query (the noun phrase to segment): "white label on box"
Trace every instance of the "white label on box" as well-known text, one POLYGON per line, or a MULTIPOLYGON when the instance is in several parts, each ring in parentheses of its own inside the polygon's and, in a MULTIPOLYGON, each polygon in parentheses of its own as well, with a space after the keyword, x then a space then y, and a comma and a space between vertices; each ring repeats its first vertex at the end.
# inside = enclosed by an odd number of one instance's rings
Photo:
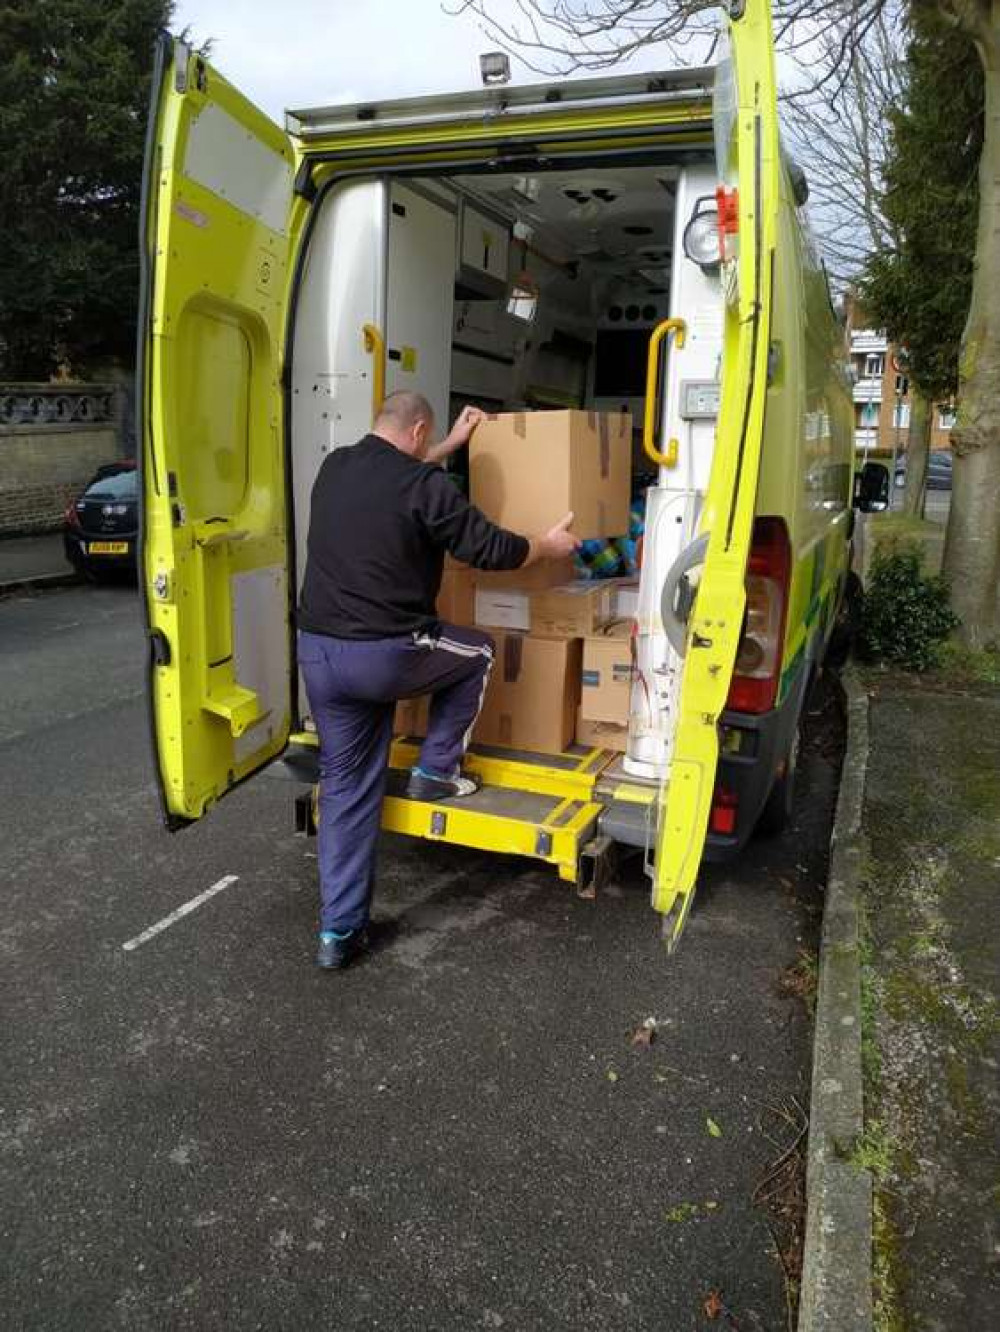
POLYGON ((476 588, 475 597, 475 620, 477 625, 488 628, 503 628, 526 632, 530 631, 530 593, 513 589, 476 588))

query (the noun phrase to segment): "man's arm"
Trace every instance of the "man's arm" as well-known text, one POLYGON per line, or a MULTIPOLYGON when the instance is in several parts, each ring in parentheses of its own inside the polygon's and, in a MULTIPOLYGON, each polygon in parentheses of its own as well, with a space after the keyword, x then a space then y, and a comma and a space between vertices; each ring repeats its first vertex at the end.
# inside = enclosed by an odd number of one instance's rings
POLYGON ((426 460, 433 463, 440 463, 467 443, 476 427, 486 418, 486 413, 474 406, 466 406, 459 415, 446 439, 428 449, 426 460))

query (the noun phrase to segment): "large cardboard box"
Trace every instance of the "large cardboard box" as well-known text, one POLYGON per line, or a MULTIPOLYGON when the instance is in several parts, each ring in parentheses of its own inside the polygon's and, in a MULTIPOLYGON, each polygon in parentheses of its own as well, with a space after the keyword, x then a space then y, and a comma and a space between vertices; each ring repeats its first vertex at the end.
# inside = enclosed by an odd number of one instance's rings
POLYGON ((573 740, 576 711, 579 701, 582 644, 578 641, 540 638, 512 632, 497 632, 497 655, 481 715, 473 736, 476 743, 557 754, 563 753, 573 740))
POLYGON ((608 627, 608 632, 587 638, 583 647, 581 714, 585 720, 597 722, 611 722, 627 726, 629 715, 633 665, 630 625, 618 623, 608 627))
POLYGON ((578 710, 576 726, 576 743, 589 749, 602 749, 619 753, 626 753, 628 736, 628 725, 615 722, 587 720, 578 710))
POLYGON ((546 531, 571 511, 575 514, 573 531, 582 538, 615 537, 628 533, 631 478, 631 417, 627 414, 568 410, 500 414, 489 417, 478 426, 470 442, 470 499, 493 521, 528 536, 546 531))

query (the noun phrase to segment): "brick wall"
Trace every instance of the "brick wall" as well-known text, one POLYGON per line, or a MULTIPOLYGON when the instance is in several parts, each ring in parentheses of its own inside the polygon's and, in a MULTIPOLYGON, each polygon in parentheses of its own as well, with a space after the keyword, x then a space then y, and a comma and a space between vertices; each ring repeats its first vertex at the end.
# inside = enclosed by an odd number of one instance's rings
POLYGON ((119 433, 114 423, 36 426, 0 425, 0 534, 9 535, 49 531, 60 527, 65 507, 90 479, 98 466, 121 456, 119 433))

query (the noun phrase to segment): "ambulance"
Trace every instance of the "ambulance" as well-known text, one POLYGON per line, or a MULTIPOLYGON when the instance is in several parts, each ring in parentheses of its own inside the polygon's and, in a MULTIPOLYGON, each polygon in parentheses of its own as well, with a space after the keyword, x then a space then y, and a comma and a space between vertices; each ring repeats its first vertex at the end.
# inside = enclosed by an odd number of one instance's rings
POLYGON ((617 845, 642 849, 669 947, 681 936, 703 860, 737 854, 759 824, 780 828, 791 808, 804 702, 832 635, 848 578, 855 505, 873 506, 887 478, 865 474, 856 496, 851 395, 841 330, 803 212, 808 187, 780 143, 770 7, 764 0, 730 0, 721 13, 720 61, 711 67, 515 86, 490 82, 468 94, 290 110, 281 129, 181 39, 164 35, 157 50, 144 170, 138 384, 141 417, 142 573, 148 634, 150 716, 164 816, 173 830, 201 818, 228 792, 278 761, 304 785, 296 808, 307 825, 318 750, 296 662, 295 607, 303 573, 309 492, 324 456, 364 436, 385 393, 411 386, 429 397, 442 424, 469 401, 496 412, 572 407, 630 412, 643 428, 635 468, 645 484, 643 560, 634 607, 635 666, 627 753, 573 746, 561 755, 472 747, 467 765, 484 783, 475 798, 432 805, 404 798, 398 781, 418 752, 405 737, 394 742, 383 826, 406 835, 538 859, 583 892, 593 891, 617 845))

